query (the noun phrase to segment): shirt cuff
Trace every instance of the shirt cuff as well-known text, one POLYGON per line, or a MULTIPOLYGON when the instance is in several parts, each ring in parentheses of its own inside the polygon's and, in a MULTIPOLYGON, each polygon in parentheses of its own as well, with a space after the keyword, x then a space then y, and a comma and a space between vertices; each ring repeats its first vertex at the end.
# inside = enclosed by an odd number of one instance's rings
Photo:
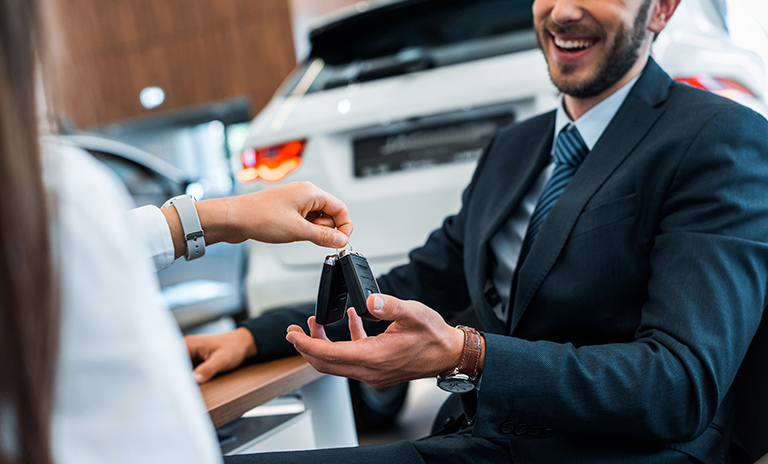
POLYGON ((129 211, 129 215, 136 226, 144 241, 148 245, 149 254, 148 258, 152 258, 157 272, 171 265, 175 259, 175 251, 171 234, 170 229, 163 213, 156 206, 150 205, 146 205, 129 211))

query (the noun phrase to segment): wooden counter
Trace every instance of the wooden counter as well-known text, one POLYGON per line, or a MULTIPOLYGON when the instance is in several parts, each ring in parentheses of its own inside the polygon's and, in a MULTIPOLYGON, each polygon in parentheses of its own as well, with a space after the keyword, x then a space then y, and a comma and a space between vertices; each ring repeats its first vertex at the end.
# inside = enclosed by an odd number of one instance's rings
POLYGON ((303 386, 323 376, 312 367, 300 356, 296 356, 269 362, 245 366, 231 372, 219 376, 201 386, 201 391, 209 413, 215 427, 219 427, 239 417, 244 413, 260 405, 303 386))

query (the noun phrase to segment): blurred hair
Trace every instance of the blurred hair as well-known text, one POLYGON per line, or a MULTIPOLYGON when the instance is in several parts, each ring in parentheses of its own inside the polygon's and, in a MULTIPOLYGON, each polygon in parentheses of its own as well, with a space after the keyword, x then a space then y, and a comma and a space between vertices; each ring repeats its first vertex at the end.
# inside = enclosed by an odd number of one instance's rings
POLYGON ((50 421, 53 399, 53 383, 58 342, 58 300, 55 286, 49 232, 50 206, 42 179, 35 99, 35 64, 37 60, 38 36, 36 0, 0 0, 0 245, 2 252, 0 263, 0 390, 0 464, 19 463, 51 463, 50 440, 50 421))

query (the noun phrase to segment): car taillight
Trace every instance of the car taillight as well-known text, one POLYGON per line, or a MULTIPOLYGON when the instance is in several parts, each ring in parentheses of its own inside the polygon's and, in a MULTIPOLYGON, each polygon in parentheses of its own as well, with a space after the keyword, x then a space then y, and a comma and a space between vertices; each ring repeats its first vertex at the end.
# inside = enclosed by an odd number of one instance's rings
POLYGON ((242 169, 238 172, 237 177, 239 181, 245 183, 260 179, 267 182, 278 182, 301 165, 301 155, 307 140, 295 140, 281 144, 260 148, 244 150, 241 154, 242 169))
POLYGON ((754 94, 741 84, 731 79, 705 76, 697 76, 693 77, 679 77, 675 78, 676 81, 685 83, 697 88, 703 89, 720 95, 735 101, 739 101, 745 97, 754 97, 754 94))

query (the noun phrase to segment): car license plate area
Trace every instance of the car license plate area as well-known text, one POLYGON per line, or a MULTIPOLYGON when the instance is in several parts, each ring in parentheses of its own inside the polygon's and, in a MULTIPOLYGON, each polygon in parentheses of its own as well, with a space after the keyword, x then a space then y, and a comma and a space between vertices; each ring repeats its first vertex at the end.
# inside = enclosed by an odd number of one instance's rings
POLYGON ((514 115, 509 113, 464 121, 434 125, 357 139, 353 141, 354 159, 354 173, 356 177, 366 177, 400 171, 412 170, 442 164, 476 160, 481 154, 486 143, 499 128, 514 121, 514 115))

